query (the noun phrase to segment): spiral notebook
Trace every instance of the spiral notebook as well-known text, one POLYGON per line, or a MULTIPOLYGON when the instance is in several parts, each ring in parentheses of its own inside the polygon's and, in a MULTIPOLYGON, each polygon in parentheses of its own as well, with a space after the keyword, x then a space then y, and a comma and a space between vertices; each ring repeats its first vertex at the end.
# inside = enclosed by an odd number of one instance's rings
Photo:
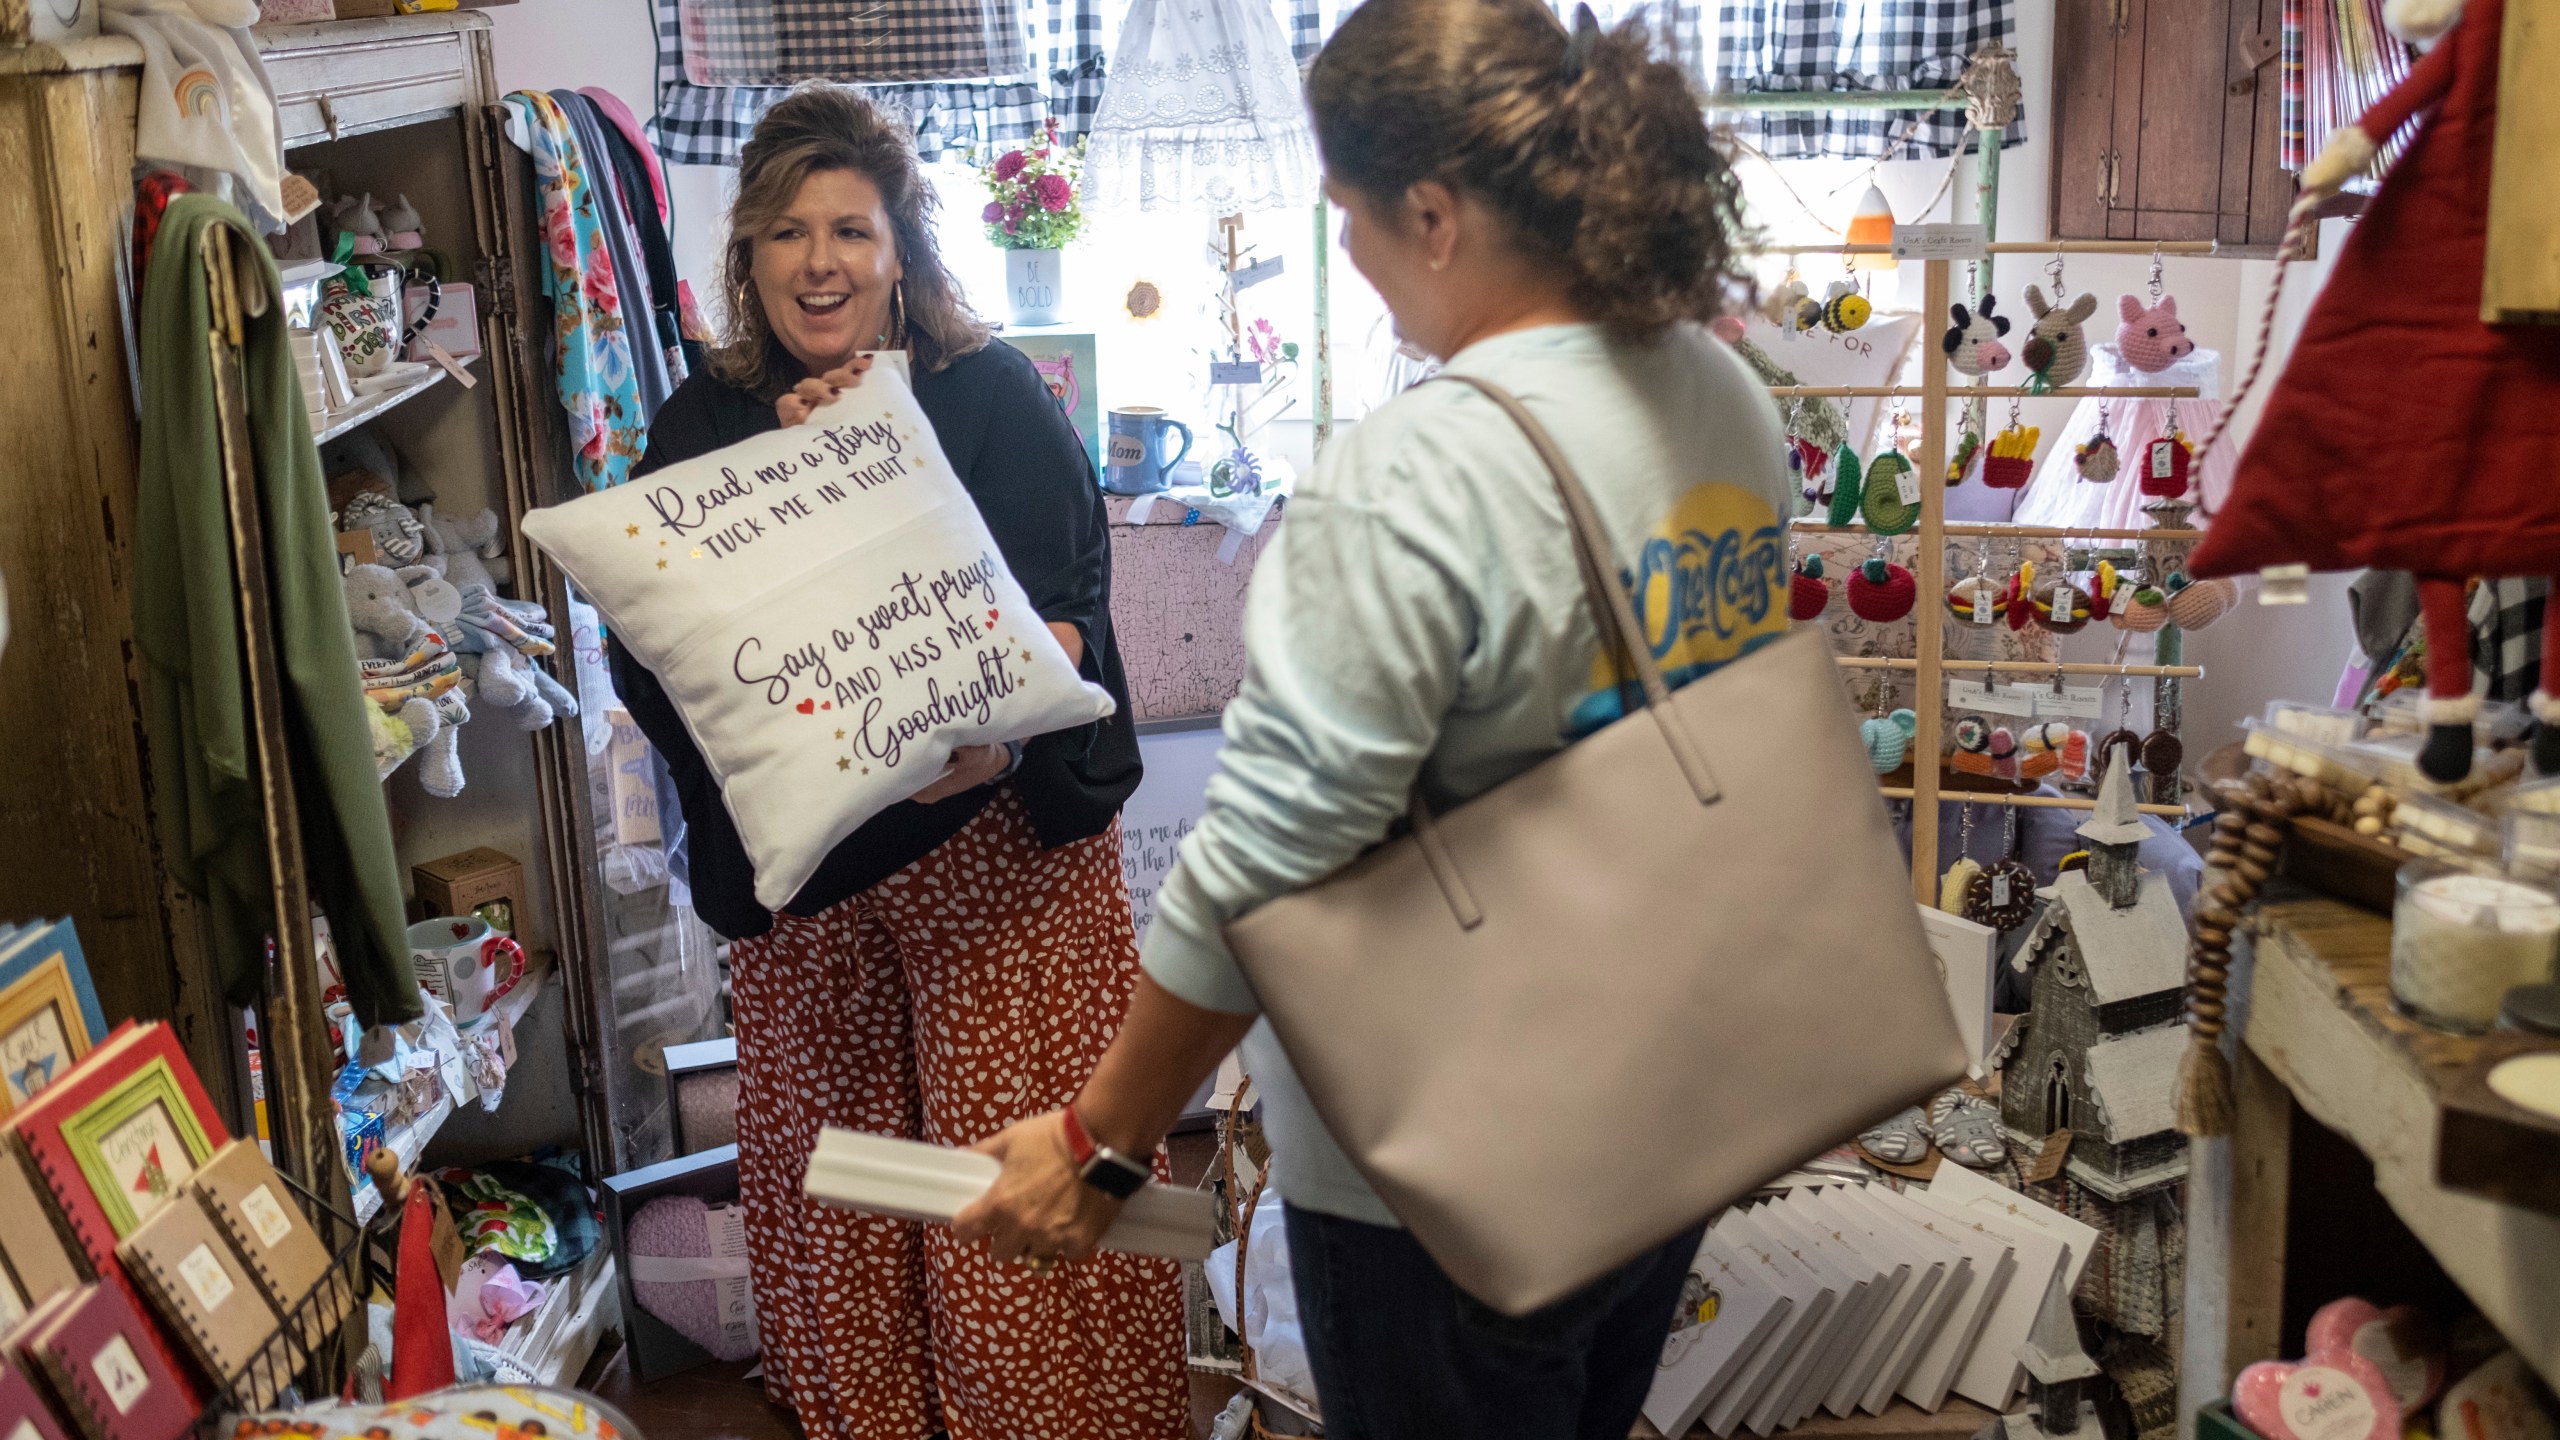
POLYGON ((199 1208, 224 1234, 238 1263, 277 1315, 292 1316, 301 1305, 302 1344, 317 1350, 353 1308, 354 1291, 332 1261, 326 1244, 293 1200, 290 1191, 253 1142, 234 1141, 222 1147, 196 1175, 190 1187, 199 1208))
POLYGON ((245 1271, 215 1216, 198 1204, 182 1203, 163 1208, 117 1247, 123 1265, 168 1332, 176 1335, 207 1374, 228 1385, 237 1377, 237 1393, 261 1409, 271 1405, 294 1369, 281 1354, 268 1354, 281 1323, 265 1292, 245 1271))
POLYGON ((33 1315, 21 1333, 22 1353, 41 1369, 64 1414, 87 1440, 182 1440, 197 1419, 197 1408, 126 1288, 111 1277, 58 1296, 33 1315))
POLYGON ((0 1355, 0 1440, 71 1440, 63 1422, 55 1413, 41 1385, 14 1355, 0 1355))
POLYGON ((0 1251, 29 1309, 91 1279, 91 1272, 69 1239, 65 1225, 41 1186, 22 1147, 14 1135, 0 1130, 0 1251))

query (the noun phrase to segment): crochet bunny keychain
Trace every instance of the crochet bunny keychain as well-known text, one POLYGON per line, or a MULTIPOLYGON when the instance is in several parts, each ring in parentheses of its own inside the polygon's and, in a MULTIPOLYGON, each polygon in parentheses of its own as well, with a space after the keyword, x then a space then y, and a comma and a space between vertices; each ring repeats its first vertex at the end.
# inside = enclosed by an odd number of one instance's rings
POLYGON ((2094 293, 2084 293, 2064 307, 2064 256, 2058 251, 2046 268, 2052 284, 2052 304, 2033 283, 2026 287, 2026 300, 2034 319, 2021 355, 2030 373, 2027 389, 2039 394, 2074 384, 2087 369, 2088 347, 2083 326, 2095 312, 2098 303, 2094 293))

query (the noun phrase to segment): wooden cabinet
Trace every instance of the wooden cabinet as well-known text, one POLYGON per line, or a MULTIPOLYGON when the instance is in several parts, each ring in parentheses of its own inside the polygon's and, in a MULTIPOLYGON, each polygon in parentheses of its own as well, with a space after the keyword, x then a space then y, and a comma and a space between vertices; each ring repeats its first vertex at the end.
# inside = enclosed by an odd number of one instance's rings
POLYGON ((2051 230, 2056 238, 2090 240, 2205 240, 2270 254, 2282 235, 2295 185, 2279 163, 2278 37, 2283 0, 2057 0, 2054 59, 2054 159, 2051 230))

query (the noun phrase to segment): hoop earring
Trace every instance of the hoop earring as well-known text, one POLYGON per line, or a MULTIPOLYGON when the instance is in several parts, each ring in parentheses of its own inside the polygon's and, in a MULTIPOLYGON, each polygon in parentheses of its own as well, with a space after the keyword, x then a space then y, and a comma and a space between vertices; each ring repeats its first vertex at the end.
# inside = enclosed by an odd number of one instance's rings
POLYGON ((906 311, 903 300, 903 280, 893 283, 891 332, 890 339, 893 348, 902 349, 907 347, 908 327, 906 311))

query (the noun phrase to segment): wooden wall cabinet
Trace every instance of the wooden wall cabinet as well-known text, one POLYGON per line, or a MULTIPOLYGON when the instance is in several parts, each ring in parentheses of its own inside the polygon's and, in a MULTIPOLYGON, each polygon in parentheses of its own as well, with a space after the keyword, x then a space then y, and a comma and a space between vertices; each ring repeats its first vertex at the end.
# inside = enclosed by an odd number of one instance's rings
POLYGON ((2056 238, 2080 240, 2213 240, 2228 248, 2271 254, 2281 237, 2294 192, 2293 176, 2279 165, 2278 47, 2282 0, 2057 0, 2053 71, 2054 163, 2051 188, 2051 232, 2056 238))

